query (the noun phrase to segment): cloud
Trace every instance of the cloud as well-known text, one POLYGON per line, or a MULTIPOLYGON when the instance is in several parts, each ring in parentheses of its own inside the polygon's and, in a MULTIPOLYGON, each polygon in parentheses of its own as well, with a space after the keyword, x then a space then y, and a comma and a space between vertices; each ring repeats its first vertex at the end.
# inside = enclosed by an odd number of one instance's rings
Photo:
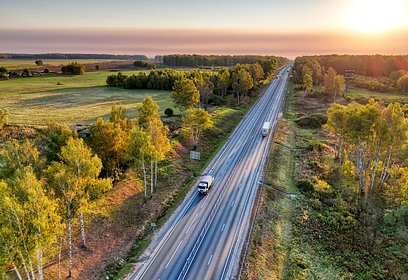
POLYGON ((332 33, 283 33, 260 31, 255 32, 234 30, 191 30, 187 29, 179 30, 172 29, 168 30, 158 29, 145 30, 139 29, 83 29, 77 30, 69 29, 51 30, 0 30, 0 52, 33 53, 59 52, 64 53, 103 53, 126 54, 145 54, 151 56, 158 54, 181 53, 214 54, 266 54, 287 56, 293 58, 300 55, 342 53, 357 54, 408 54, 408 32, 403 32, 365 36, 360 34, 332 33))

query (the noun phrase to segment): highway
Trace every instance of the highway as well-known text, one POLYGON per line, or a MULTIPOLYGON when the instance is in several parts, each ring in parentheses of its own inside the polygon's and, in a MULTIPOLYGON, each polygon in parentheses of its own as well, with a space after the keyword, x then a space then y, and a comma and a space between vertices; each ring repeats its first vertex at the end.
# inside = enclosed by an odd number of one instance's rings
POLYGON ((250 226, 251 212, 259 185, 262 180, 263 170, 273 133, 280 114, 286 90, 290 66, 285 66, 237 127, 228 140, 206 169, 205 173, 213 175, 215 179, 209 194, 204 196, 198 194, 194 187, 163 228, 157 233, 155 238, 127 279, 162 280, 205 279, 233 279, 237 276, 241 254, 250 226), (271 122, 272 126, 271 131, 266 137, 262 137, 261 129, 265 121, 271 122))

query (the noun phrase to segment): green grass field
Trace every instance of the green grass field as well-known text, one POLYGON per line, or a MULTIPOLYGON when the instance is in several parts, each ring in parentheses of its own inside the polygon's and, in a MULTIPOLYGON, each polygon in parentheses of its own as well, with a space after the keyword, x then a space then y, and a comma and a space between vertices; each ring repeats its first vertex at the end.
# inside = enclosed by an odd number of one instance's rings
MULTIPOLYGON (((137 114, 136 106, 145 97, 151 95, 160 107, 160 114, 163 114, 164 110, 169 107, 175 109, 170 97, 170 92, 166 91, 148 90, 128 90, 120 88, 111 88, 105 86, 106 77, 114 73, 111 72, 88 72, 83 75, 77 76, 72 76, 54 75, 26 78, 11 79, 6 81, 0 81, 0 107, 9 111, 9 124, 28 124, 39 125, 46 124, 53 121, 70 124, 79 123, 90 123, 95 121, 99 117, 105 117, 109 114, 113 104, 119 104, 127 109, 127 115, 134 118, 137 114)), ((129 75, 137 73, 139 71, 123 71, 124 74, 129 75)))
MULTIPOLYGON (((37 66, 35 63, 35 59, 0 59, 0 67, 4 67, 8 69, 8 70, 12 70, 28 68, 32 68, 37 66)), ((70 62, 76 61, 82 64, 93 63, 100 63, 105 62, 116 61, 117 60, 101 59, 40 59, 44 62, 44 66, 59 66, 68 64, 70 62)))
POLYGON ((352 98, 352 99, 361 97, 370 98, 381 100, 388 103, 389 102, 393 102, 408 103, 408 94, 398 93, 386 93, 374 92, 362 89, 351 89, 350 93, 345 94, 345 96, 348 96, 352 98))

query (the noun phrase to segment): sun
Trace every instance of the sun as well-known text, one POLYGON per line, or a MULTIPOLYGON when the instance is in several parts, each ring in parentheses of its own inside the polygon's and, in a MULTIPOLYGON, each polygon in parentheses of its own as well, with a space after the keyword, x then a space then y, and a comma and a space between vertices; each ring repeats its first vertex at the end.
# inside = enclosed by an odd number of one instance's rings
POLYGON ((370 33, 387 31, 397 29, 404 27, 404 22, 406 19, 408 11, 407 6, 407 0, 359 0, 353 1, 347 22, 350 28, 357 31, 370 33))

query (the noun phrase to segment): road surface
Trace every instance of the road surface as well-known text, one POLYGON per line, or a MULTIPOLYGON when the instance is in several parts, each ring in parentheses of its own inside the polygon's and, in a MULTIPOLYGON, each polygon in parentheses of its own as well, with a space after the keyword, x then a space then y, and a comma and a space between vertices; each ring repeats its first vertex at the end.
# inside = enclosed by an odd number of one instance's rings
POLYGON ((247 114, 228 140, 206 169, 206 173, 213 175, 215 179, 212 187, 208 195, 203 196, 192 190, 157 236, 156 240, 148 249, 134 271, 126 279, 161 280, 203 279, 233 279, 237 275, 240 257, 249 228, 251 212, 262 176, 271 137, 280 114, 287 85, 288 74, 290 66, 283 68, 267 89, 264 94, 247 114), (266 137, 262 137, 261 132, 263 124, 266 120, 272 123, 271 131, 266 137))

